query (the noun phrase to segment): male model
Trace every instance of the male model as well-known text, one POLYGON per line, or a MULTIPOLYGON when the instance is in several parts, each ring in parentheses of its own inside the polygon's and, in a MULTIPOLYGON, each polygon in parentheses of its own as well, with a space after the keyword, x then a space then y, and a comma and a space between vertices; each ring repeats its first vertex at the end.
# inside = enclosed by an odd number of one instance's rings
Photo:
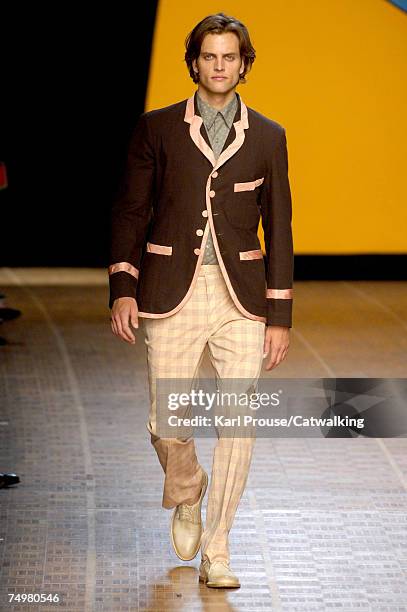
POLYGON ((157 380, 168 378, 194 380, 207 344, 218 382, 228 378, 248 381, 248 391, 257 383, 264 357, 268 354, 267 370, 277 366, 286 356, 292 319, 293 248, 291 226, 291 203, 285 130, 281 125, 246 106, 236 89, 256 57, 246 28, 239 20, 221 13, 203 18, 187 37, 185 58, 192 79, 199 87, 189 99, 141 114, 131 139, 126 173, 112 212, 112 234, 109 272, 112 331, 128 343, 136 342, 129 323, 137 329, 139 316, 146 343, 151 405, 147 427, 165 475, 162 507, 174 508, 171 524, 171 538, 176 554, 183 560, 193 559, 201 548, 200 580, 210 587, 240 587, 239 579, 230 568, 228 535, 248 477, 254 437, 218 436, 214 453, 205 528, 201 520, 201 507, 209 478, 198 462, 193 438, 161 437, 157 434, 157 380), (266 267, 257 234, 260 216, 265 236, 266 267))

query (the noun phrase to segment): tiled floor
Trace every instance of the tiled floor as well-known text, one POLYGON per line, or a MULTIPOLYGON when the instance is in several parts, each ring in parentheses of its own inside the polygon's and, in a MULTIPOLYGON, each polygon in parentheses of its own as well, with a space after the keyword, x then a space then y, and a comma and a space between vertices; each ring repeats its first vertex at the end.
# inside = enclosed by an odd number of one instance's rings
MULTIPOLYGON (((264 438, 257 440, 248 484, 231 533, 231 565, 242 581, 240 591, 214 591, 198 583, 198 558, 188 563, 181 562, 172 551, 169 539, 170 512, 161 508, 162 472, 144 427, 148 403, 145 352, 141 337, 134 347, 114 337, 110 328, 105 271, 4 269, 0 269, 0 292, 6 293, 8 305, 21 309, 22 317, 0 325, 0 332, 10 343, 0 348, 0 471, 17 471, 22 482, 13 488, 0 490, 0 610, 129 611, 244 611, 282 610, 286 612, 336 610, 407 611, 407 440, 402 438, 368 439, 264 438), (8 603, 8 593, 59 594, 60 604, 8 603)), ((407 284, 399 282, 310 282, 296 284, 296 300, 290 350, 285 362, 265 377, 407 377, 407 284)), ((196 440, 201 463, 210 471, 213 438, 196 440)), ((207 360, 202 371, 211 372, 207 360)))

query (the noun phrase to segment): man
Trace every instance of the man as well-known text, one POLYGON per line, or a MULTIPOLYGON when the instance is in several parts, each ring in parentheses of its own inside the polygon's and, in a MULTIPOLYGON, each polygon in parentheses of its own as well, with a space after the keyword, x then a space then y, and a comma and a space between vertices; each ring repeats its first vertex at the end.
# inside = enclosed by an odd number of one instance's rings
POLYGON ((185 58, 192 79, 199 87, 189 99, 141 114, 130 143, 126 174, 112 211, 112 234, 109 273, 112 332, 129 343, 136 342, 130 324, 137 329, 139 318, 145 335, 151 403, 147 428, 165 474, 162 507, 174 509, 171 524, 171 538, 176 554, 183 560, 193 559, 201 548, 200 580, 210 587, 240 587, 239 579, 230 568, 228 536, 247 478, 255 438, 218 435, 214 454, 205 529, 201 526, 201 507, 209 479, 196 457, 193 437, 159 437, 157 385, 158 379, 194 380, 207 344, 218 383, 226 379, 247 380, 247 391, 255 387, 266 355, 266 369, 275 368, 286 356, 292 319, 293 248, 291 226, 291 204, 285 131, 282 126, 245 105, 236 89, 256 58, 246 27, 236 19, 221 13, 203 18, 187 37, 185 58), (266 271, 257 233, 261 216, 266 248, 266 271))

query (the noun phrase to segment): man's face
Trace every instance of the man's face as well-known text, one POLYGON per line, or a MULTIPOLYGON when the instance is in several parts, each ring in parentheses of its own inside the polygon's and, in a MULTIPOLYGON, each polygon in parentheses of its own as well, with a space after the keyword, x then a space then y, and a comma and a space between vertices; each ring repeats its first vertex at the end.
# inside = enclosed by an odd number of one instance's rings
POLYGON ((232 31, 220 34, 207 34, 203 40, 199 57, 193 61, 193 67, 195 71, 199 70, 199 84, 213 94, 225 94, 234 88, 238 84, 240 75, 244 70, 244 60, 241 58, 239 48, 239 39, 232 31))

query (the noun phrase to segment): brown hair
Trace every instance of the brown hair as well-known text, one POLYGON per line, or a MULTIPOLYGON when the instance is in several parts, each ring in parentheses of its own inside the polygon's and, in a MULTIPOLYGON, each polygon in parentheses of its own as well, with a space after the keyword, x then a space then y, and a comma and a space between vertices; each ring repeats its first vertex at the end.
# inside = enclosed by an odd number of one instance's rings
POLYGON ((239 42, 240 55, 244 60, 244 69, 240 77, 239 83, 246 83, 245 75, 249 72, 256 56, 255 50, 252 45, 247 28, 242 22, 235 18, 221 12, 219 13, 210 15, 201 20, 187 36, 185 42, 186 51, 185 54, 185 60, 191 77, 195 83, 199 83, 199 77, 195 72, 191 62, 199 57, 203 40, 206 35, 210 33, 215 33, 220 34, 226 32, 233 32, 238 36, 239 42))

